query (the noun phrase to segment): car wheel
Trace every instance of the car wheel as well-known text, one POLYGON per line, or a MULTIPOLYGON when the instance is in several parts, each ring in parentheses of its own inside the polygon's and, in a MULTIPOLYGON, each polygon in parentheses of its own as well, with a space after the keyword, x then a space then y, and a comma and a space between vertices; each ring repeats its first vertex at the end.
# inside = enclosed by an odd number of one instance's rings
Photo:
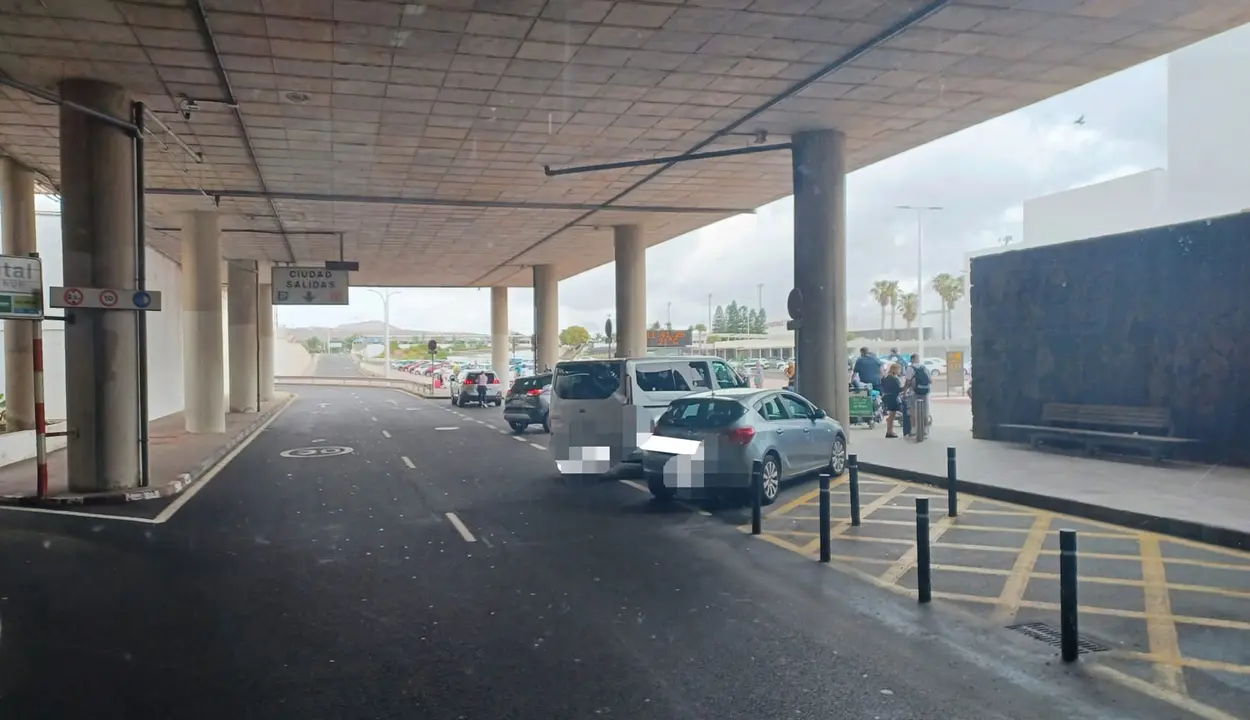
POLYGON ((840 434, 835 436, 831 452, 829 467, 829 472, 831 476, 836 477, 843 475, 846 470, 847 464, 847 447, 845 438, 840 434))
POLYGON ((663 482, 662 476, 649 476, 647 479, 648 488, 655 499, 659 501, 664 502, 671 500, 675 494, 675 490, 666 486, 663 482))
POLYGON ((527 426, 525 423, 513 421, 508 423, 512 429, 516 434, 520 434, 524 432, 527 426))
POLYGON ((781 480, 781 464, 778 456, 771 452, 765 456, 763 462, 762 485, 762 493, 761 504, 766 506, 774 503, 779 495, 781 480))
POLYGON ((494 407, 500 407, 502 404, 502 400, 498 399, 493 402, 494 407))

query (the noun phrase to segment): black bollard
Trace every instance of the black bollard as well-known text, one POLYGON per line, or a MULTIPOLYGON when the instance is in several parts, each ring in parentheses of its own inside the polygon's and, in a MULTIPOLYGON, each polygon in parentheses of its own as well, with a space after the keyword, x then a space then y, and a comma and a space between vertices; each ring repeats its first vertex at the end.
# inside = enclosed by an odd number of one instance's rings
POLYGON ((827 471, 819 474, 819 516, 820 528, 819 533, 820 553, 819 558, 821 563, 829 563, 831 558, 830 497, 830 484, 831 476, 827 471))
POLYGON ((918 598, 920 603, 927 603, 931 601, 931 583, 929 523, 929 498, 916 498, 916 536, 917 554, 916 558, 917 574, 918 598))
POLYGON ((948 485, 947 490, 948 516, 953 518, 958 516, 957 502, 958 502, 956 454, 956 447, 947 447, 947 481, 948 485))
POLYGON ((762 531, 762 522, 761 511, 763 486, 763 463, 759 460, 753 461, 751 476, 752 532, 753 535, 760 535, 762 531))
POLYGON ((1079 632, 1078 615, 1077 544, 1077 535, 1075 530, 1061 529, 1059 533, 1060 537, 1060 611, 1061 657, 1064 662, 1074 662, 1079 656, 1078 636, 1079 632))
POLYGON ((856 527, 860 526, 861 522, 859 488, 859 474, 858 463, 856 454, 848 454, 849 491, 851 520, 851 525, 856 527))

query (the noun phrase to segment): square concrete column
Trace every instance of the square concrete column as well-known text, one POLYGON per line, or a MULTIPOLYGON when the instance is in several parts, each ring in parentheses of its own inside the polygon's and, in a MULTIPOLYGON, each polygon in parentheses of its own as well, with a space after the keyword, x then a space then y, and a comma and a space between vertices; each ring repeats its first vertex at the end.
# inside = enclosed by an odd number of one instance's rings
POLYGON ((646 250, 641 225, 622 225, 613 227, 615 252, 617 338, 616 357, 644 357, 647 351, 646 332, 646 273, 645 256, 646 250))
MULTIPOLYGON (((85 310, 66 313, 74 318, 64 329, 68 438, 67 462, 70 491, 81 493, 139 485, 139 438, 137 318, 133 312, 85 310)), ((136 209, 133 143, 127 134, 64 105, 60 109, 61 212, 64 286, 123 289, 136 287, 136 209)), ((131 117, 131 99, 122 87, 106 82, 86 79, 71 79, 61 82, 61 98, 120 119, 131 117)))
MULTIPOLYGON (((0 246, 7 255, 28 255, 37 251, 34 191, 34 173, 11 158, 0 157, 0 246)), ((4 354, 5 398, 8 431, 34 429, 33 322, 26 320, 5 320, 4 325, 4 354)))
POLYGON ((836 130, 800 132, 792 137, 794 209, 794 268, 795 286, 802 295, 802 323, 796 334, 796 354, 798 389, 804 397, 849 427, 849 403, 847 361, 845 182, 844 136, 836 130))
POLYGON ((257 309, 259 365, 258 369, 260 402, 268 402, 274 398, 274 332, 275 326, 272 300, 271 267, 268 262, 258 263, 258 297, 257 309))
POLYGON ((492 368, 501 382, 506 384, 510 382, 509 370, 510 364, 508 301, 508 287, 491 287, 491 348, 492 368))
POLYGON ((534 349, 537 370, 553 369, 559 358, 558 279, 554 265, 538 265, 533 267, 533 277, 535 312, 535 332, 534 349))
POLYGON ((228 341, 227 348, 229 387, 229 412, 257 412, 259 405, 258 399, 259 351, 257 306, 258 304, 256 262, 233 260, 228 262, 227 277, 227 307, 228 341))
POLYGON ((221 433, 225 431, 224 345, 221 289, 222 277, 219 218, 216 212, 197 211, 186 214, 182 222, 182 293, 183 315, 184 409, 185 427, 188 433, 221 433))

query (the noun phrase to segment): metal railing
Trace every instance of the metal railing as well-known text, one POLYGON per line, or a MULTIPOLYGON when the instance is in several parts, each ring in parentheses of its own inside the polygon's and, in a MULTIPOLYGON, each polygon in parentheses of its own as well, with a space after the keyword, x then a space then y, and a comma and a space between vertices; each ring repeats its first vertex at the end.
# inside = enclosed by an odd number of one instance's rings
POLYGON ((422 377, 394 377, 390 378, 374 377, 365 377, 289 376, 275 376, 275 385, 307 385, 320 386, 388 388, 403 390, 426 397, 449 397, 449 391, 445 388, 434 388, 431 379, 422 377))

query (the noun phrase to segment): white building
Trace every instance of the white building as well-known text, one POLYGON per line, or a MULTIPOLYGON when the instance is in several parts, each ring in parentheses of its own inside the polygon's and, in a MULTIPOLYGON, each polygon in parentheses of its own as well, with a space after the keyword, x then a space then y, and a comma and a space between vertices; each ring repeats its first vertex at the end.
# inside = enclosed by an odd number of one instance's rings
MULTIPOLYGON (((1024 201, 1023 242, 966 253, 963 271, 968 273, 974 257, 1107 235, 1250 210, 1250 26, 1244 26, 1172 53, 1167 58, 1167 168, 1150 170, 1024 201)), ((953 332, 955 339, 971 337, 970 303, 964 299, 953 312, 953 332)))

